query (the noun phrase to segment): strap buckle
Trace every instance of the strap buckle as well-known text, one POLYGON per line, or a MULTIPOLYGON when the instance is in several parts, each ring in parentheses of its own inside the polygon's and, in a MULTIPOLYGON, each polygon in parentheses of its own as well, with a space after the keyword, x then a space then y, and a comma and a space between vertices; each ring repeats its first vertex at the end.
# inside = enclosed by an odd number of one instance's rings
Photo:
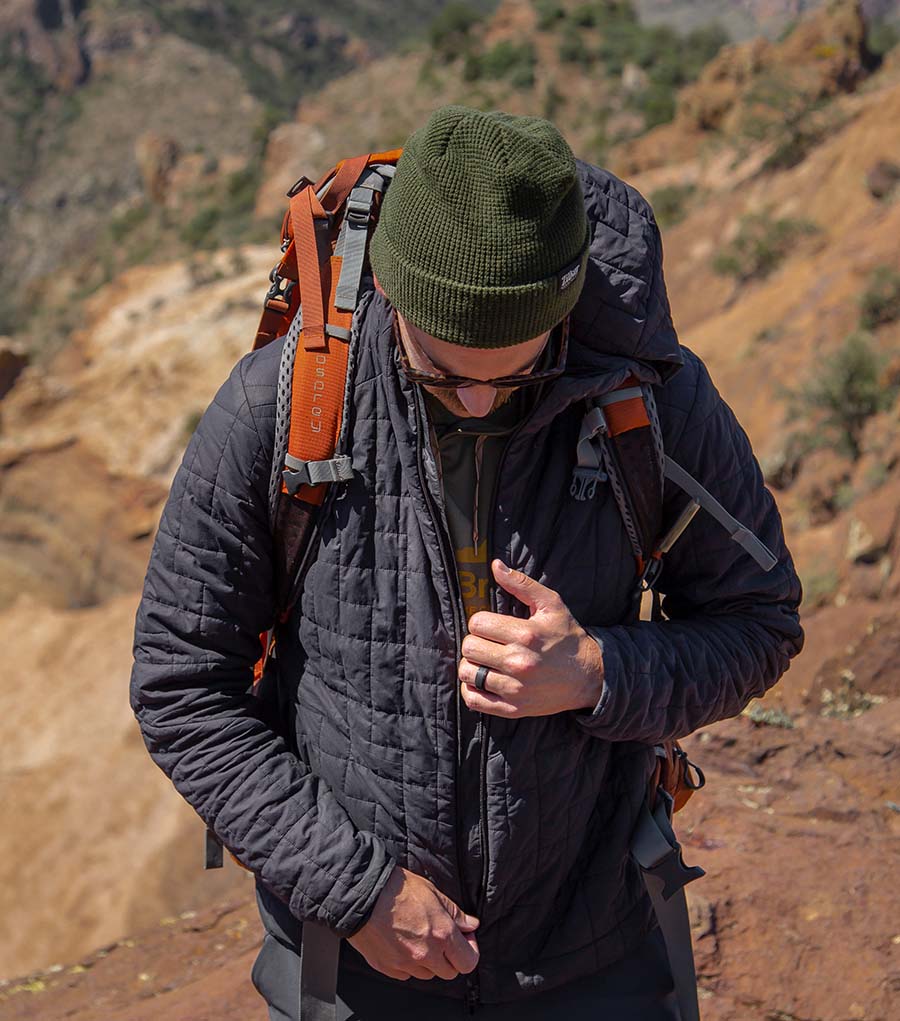
POLYGON ((371 199, 367 202, 363 200, 356 199, 351 196, 346 202, 345 211, 345 219, 357 227, 364 227, 369 223, 371 212, 371 199))
POLYGON ((280 276, 277 271, 279 267, 275 265, 269 275, 271 285, 265 296, 264 302, 265 308, 273 308, 278 311, 286 311, 290 308, 293 292, 297 282, 288 278, 280 276))
POLYGON ((598 482, 604 482, 608 480, 608 475, 600 468, 593 468, 582 466, 577 466, 573 469, 570 487, 570 496, 579 501, 590 500, 594 498, 598 482))
POLYGON ((639 579, 639 592, 650 591, 655 585, 662 570, 662 556, 658 549, 649 559, 639 579))
POLYGON ((311 180, 305 175, 303 175, 292 185, 286 193, 286 197, 292 197, 308 186, 313 185, 315 182, 311 180))
POLYGON ((689 883, 705 875, 705 870, 698 866, 688 866, 684 863, 681 846, 676 837, 671 824, 674 802, 670 794, 662 787, 658 787, 656 805, 651 813, 648 805, 643 809, 632 838, 632 855, 644 873, 655 877, 662 885, 662 897, 667 900, 689 883))
POLYGON ((348 455, 337 455, 331 459, 320 461, 305 461, 286 453, 285 458, 285 466, 282 476, 287 492, 292 496, 296 495, 301 486, 337 482, 346 482, 353 478, 351 459, 348 455))

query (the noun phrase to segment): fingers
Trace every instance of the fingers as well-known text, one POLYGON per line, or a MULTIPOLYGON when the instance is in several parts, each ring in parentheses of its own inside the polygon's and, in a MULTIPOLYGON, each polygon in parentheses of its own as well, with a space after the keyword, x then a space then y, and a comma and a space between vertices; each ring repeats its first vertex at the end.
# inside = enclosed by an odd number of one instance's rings
POLYGON ((527 620, 485 610, 479 610, 470 617, 467 625, 469 634, 503 644, 519 644, 526 647, 530 646, 534 636, 533 625, 527 620))
POLYGON ((464 657, 477 665, 485 665, 500 672, 505 672, 505 663, 507 656, 511 654, 509 646, 488 640, 468 633, 463 640, 461 650, 464 657))
POLYGON ((521 601, 533 613, 543 609, 555 609, 559 606, 560 598, 557 592, 531 578, 519 571, 510 569, 500 559, 495 559, 490 563, 496 581, 501 587, 521 601))
POLYGON ((444 954, 449 964, 457 974, 469 974, 476 966, 479 959, 479 951, 475 937, 471 933, 465 934, 458 929, 453 933, 444 950, 444 954))
POLYGON ((513 719, 525 715, 522 707, 507 701, 501 696, 487 691, 481 692, 464 682, 461 686, 461 696, 467 707, 473 711, 513 719))

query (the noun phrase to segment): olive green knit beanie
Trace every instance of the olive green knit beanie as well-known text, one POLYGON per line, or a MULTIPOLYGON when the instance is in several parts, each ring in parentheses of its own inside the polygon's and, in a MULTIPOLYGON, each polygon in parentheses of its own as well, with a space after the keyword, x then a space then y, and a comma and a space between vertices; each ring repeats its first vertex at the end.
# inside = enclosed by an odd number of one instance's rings
POLYGON ((370 240, 370 261, 378 282, 395 308, 425 333, 448 342, 479 348, 503 347, 534 338, 552 327, 572 309, 581 291, 586 268, 589 229, 573 153, 553 124, 539 118, 480 111, 461 106, 446 106, 435 111, 424 126, 409 137, 383 201, 378 224, 370 240))

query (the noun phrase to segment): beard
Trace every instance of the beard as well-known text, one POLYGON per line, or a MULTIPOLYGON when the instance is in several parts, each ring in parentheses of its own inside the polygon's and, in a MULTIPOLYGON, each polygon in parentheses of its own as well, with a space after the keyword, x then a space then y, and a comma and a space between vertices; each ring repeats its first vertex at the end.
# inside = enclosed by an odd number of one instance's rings
MULTIPOLYGON (((455 390, 443 388, 425 386, 426 391, 434 397, 449 411, 458 418, 470 418, 475 417, 465 407, 460 400, 455 390)), ((497 391, 495 398, 489 410, 481 417, 486 417, 496 411, 510 400, 515 392, 515 388, 505 388, 497 391)))

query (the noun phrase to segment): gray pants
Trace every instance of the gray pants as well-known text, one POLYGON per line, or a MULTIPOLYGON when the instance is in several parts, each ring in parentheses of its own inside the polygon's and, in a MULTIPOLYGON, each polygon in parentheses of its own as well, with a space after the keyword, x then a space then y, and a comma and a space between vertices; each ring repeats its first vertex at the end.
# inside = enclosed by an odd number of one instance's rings
MULTIPOLYGON (((479 1006, 474 1021, 599 1021, 681 1021, 661 931, 657 927, 633 954, 600 972, 516 1002, 479 1006)), ((360 973, 342 968, 338 977, 337 1021, 463 1021, 468 1014, 462 1001, 423 992, 386 977, 360 973)), ((272 910, 271 894, 258 899, 267 934, 252 970, 252 983, 268 1004, 270 1021, 298 1021, 300 957, 290 944, 299 938, 300 924, 287 913, 272 910)))

